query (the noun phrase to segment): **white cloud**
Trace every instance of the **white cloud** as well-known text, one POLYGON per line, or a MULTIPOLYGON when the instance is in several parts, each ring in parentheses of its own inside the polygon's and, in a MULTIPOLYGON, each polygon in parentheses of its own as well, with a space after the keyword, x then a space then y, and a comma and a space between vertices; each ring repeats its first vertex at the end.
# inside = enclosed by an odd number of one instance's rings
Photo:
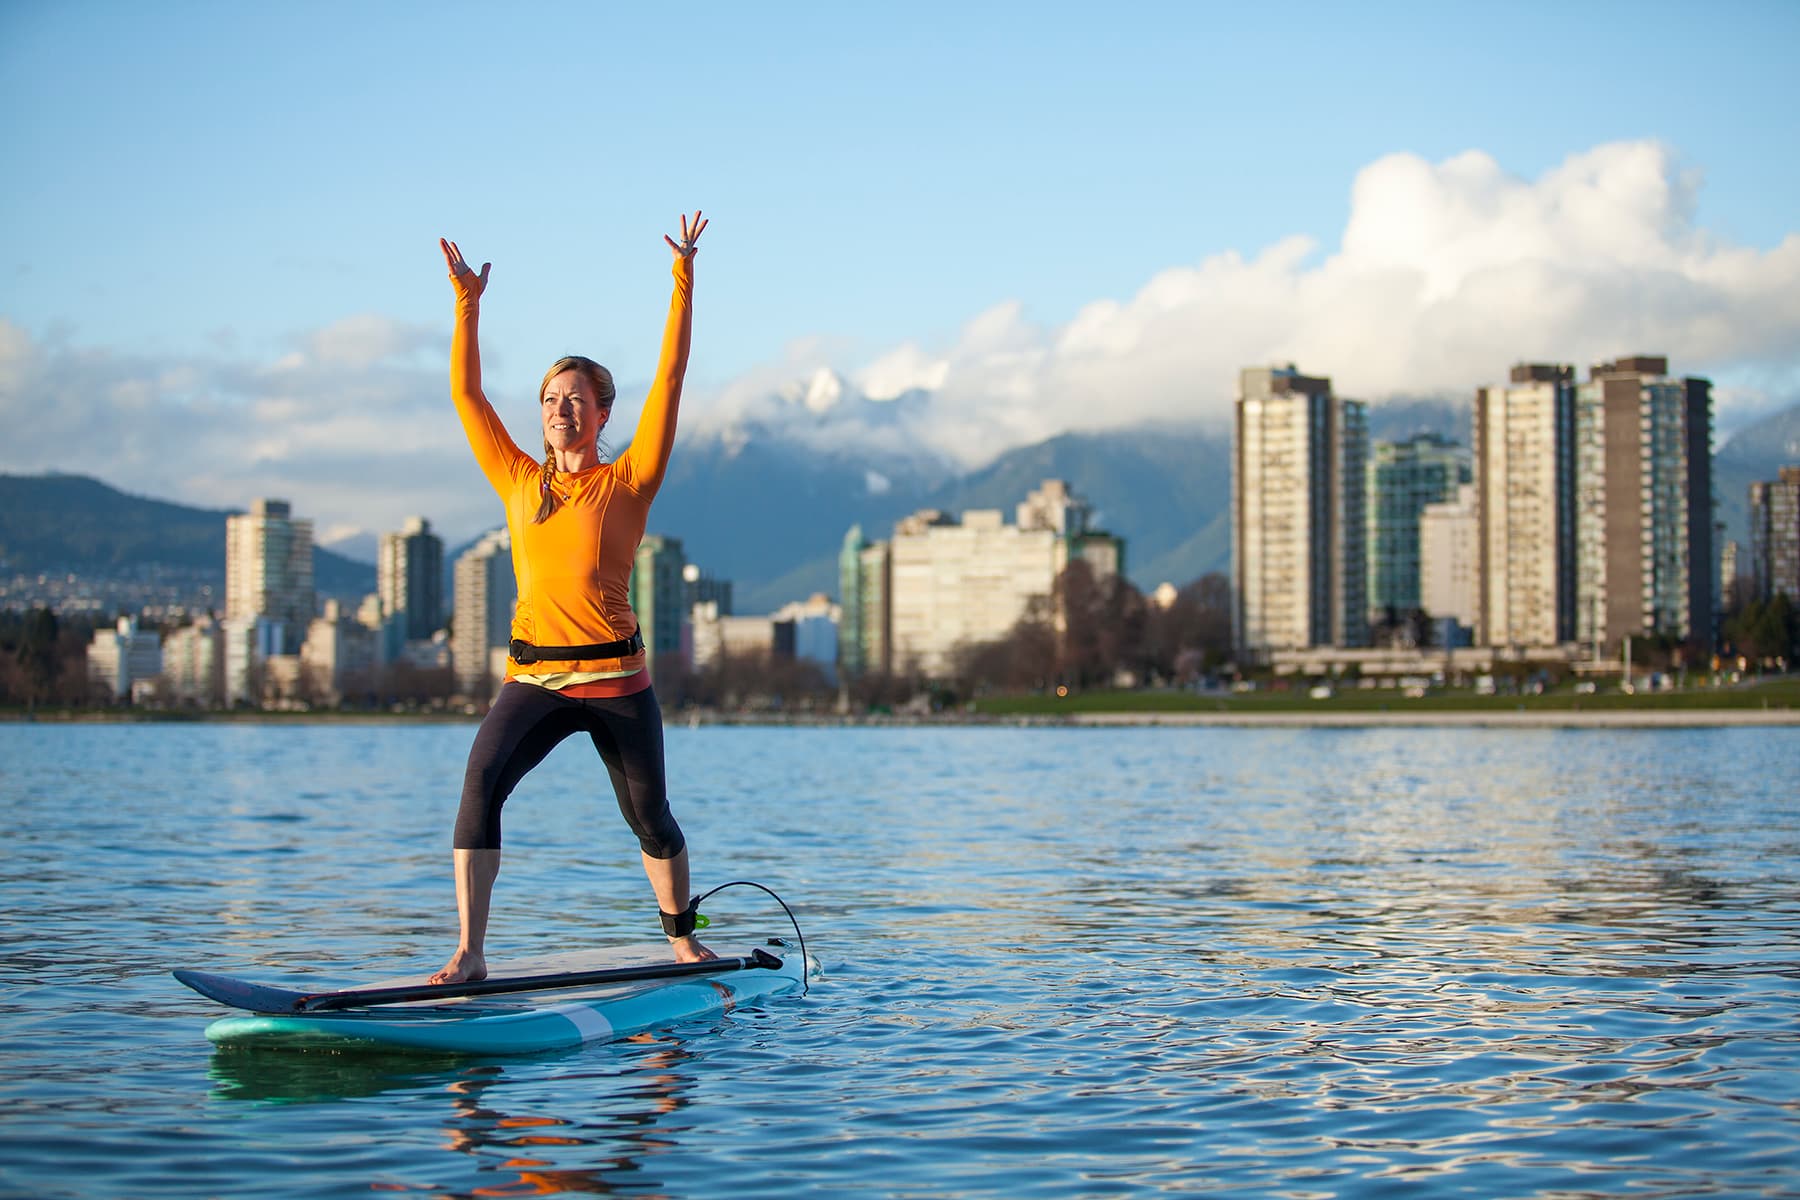
POLYGON ((442 363, 426 369, 380 361, 413 352, 403 339, 359 342, 361 349, 346 354, 330 330, 313 339, 313 346, 336 347, 324 354, 304 350, 276 364, 247 363, 230 357, 151 358, 120 356, 49 340, 40 342, 4 318, 0 322, 0 470, 31 474, 50 470, 91 475, 127 491, 206 507, 243 508, 259 496, 283 497, 337 538, 355 530, 398 529, 406 516, 425 511, 452 537, 489 527, 501 519, 500 505, 475 467, 445 391, 442 363))
MULTIPOLYGON (((1715 378, 1721 429, 1800 399, 1800 232, 1770 250, 1728 245, 1696 223, 1701 179, 1654 141, 1599 145, 1530 180, 1510 175, 1488 155, 1473 151, 1436 163, 1398 153, 1368 164, 1351 184, 1351 212, 1334 251, 1303 235, 1162 270, 1129 297, 1098 299, 1055 328, 1033 324, 1016 301, 972 315, 948 346, 901 340, 875 354, 816 338, 795 340, 781 358, 689 403, 688 431, 740 438, 777 434, 822 452, 859 455, 889 473, 897 460, 983 462, 1006 449, 1071 429, 1109 428, 1152 420, 1225 420, 1241 366, 1291 361, 1358 398, 1470 393, 1521 359, 1588 364, 1625 353, 1667 353, 1675 370, 1715 378)), ((133 491, 218 507, 240 507, 259 496, 284 496, 335 536, 397 528, 407 515, 426 512, 451 541, 494 524, 499 507, 473 465, 444 391, 444 332, 362 314, 296 339, 290 353, 258 362, 222 335, 210 356, 122 357, 0 322, 0 470, 86 472, 133 491)))
MULTIPOLYGON (((1340 393, 1369 399, 1424 394, 1468 395, 1521 360, 1568 362, 1581 368, 1625 353, 1663 353, 1676 371, 1715 377, 1723 425, 1800 398, 1800 233, 1767 251, 1724 244, 1695 223, 1701 178, 1657 142, 1610 143, 1575 155, 1534 181, 1510 175, 1488 155, 1473 150, 1435 164, 1410 154, 1389 155, 1363 168, 1352 185, 1350 214, 1336 251, 1322 257, 1313 239, 1294 235, 1248 256, 1233 251, 1157 273, 1132 298, 1095 300, 1058 329, 1035 328, 1013 302, 972 317, 954 344, 934 352, 908 341, 844 372, 870 401, 920 388, 931 396, 901 423, 909 436, 969 464, 1062 430, 1103 428, 1152 420, 1225 420, 1243 366, 1289 361, 1333 379, 1340 393)), ((838 442, 847 443, 859 406, 837 401, 828 413, 763 412, 835 427, 838 442)), ((725 425, 754 408, 740 401, 711 415, 725 425)), ((832 361, 822 357, 795 365, 809 372, 832 361)))
POLYGON ((307 356, 316 363, 359 368, 365 368, 387 362, 405 362, 422 350, 436 347, 442 340, 441 331, 404 323, 376 314, 361 314, 342 319, 309 335, 305 340, 307 356))
POLYGON ((911 390, 935 391, 944 385, 949 365, 945 359, 931 357, 913 343, 908 343, 877 358, 854 374, 854 381, 865 397, 878 401, 891 400, 911 390))

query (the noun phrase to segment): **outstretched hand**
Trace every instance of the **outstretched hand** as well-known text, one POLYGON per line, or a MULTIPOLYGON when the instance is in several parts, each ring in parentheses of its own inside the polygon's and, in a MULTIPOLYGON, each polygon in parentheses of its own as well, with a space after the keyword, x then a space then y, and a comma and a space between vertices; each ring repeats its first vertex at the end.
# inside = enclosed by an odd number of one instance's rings
POLYGON ((456 243, 440 238, 440 246, 443 251, 453 284, 456 289, 459 300, 477 298, 484 292, 492 263, 484 263, 478 275, 469 267, 456 243))
POLYGON ((691 220, 684 213, 681 218, 681 239, 679 243, 665 234, 665 241, 677 258, 691 259, 695 254, 699 237, 707 224, 700 211, 696 210, 691 220))

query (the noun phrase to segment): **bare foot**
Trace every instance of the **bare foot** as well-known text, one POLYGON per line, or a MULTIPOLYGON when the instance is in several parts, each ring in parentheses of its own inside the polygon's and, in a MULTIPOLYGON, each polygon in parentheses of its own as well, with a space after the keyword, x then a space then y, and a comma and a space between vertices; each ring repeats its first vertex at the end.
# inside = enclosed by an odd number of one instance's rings
POLYGON ((452 956, 446 966, 428 979, 430 984, 441 984, 480 981, 488 977, 484 954, 459 949, 452 956))
POLYGON ((695 936, 691 934, 684 938, 670 939, 670 944, 677 962, 684 963, 712 960, 718 957, 716 953, 699 942, 695 936))

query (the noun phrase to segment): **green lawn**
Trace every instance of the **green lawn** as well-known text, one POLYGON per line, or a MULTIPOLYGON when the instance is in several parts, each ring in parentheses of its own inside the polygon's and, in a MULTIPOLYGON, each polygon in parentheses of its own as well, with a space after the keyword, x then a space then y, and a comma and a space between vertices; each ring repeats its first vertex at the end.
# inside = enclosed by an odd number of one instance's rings
POLYGON ((1780 708, 1800 708, 1800 678, 1786 677, 1729 687, 1626 695, 1605 685, 1593 694, 1579 695, 1569 685, 1542 695, 1476 695, 1472 690, 1434 690, 1417 699, 1408 699, 1398 688, 1340 688, 1330 699, 1310 699, 1304 682, 1282 692, 1265 688, 1249 693, 1205 694, 1168 690, 1070 692, 1069 696, 1023 695, 984 697, 973 701, 973 711, 988 716, 1048 716, 1081 713, 1140 713, 1213 712, 1236 713, 1293 712, 1345 713, 1368 712, 1423 713, 1438 711, 1516 711, 1780 708))

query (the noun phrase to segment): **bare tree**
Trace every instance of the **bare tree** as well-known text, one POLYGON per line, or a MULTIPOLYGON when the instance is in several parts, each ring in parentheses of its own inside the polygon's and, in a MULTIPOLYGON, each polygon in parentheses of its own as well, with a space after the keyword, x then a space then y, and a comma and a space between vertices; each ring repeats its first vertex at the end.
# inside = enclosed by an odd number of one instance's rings
POLYGON ((953 656, 953 673, 958 689, 965 694, 975 694, 985 689, 1042 691, 1054 687, 1060 675, 1060 650, 1057 636, 1044 611, 1029 611, 1001 638, 963 645, 953 656))
POLYGON ((678 683, 686 702, 727 710, 756 711, 817 709, 834 700, 836 693, 816 663, 784 654, 738 652, 721 654, 704 668, 684 674, 678 683))

